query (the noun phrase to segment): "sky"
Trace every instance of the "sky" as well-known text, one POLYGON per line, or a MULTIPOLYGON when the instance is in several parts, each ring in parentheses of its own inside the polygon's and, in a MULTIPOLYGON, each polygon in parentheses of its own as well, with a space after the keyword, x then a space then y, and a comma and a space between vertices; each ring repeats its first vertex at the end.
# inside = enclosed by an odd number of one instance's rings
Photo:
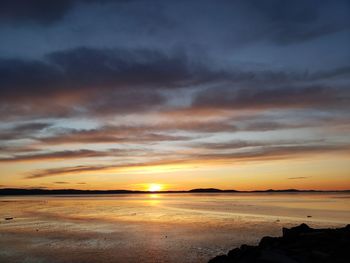
POLYGON ((64 188, 84 189, 183 190, 208 187, 243 190, 282 189, 350 189, 350 1, 346 0, 179 0, 175 1, 157 0, 64 0, 56 1, 34 0, 1 0, 0 8, 0 187, 43 188, 51 189, 64 188))

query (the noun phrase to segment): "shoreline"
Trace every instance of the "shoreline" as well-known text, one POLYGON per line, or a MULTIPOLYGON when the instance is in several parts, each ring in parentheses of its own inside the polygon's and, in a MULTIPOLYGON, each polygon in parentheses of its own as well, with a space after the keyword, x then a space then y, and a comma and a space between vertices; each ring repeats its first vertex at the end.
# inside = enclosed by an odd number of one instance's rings
POLYGON ((0 188, 0 196, 32 195, 86 195, 90 194, 97 195, 120 194, 168 194, 187 193, 191 194, 212 193, 216 194, 223 193, 275 193, 350 193, 350 190, 310 190, 288 189, 274 190, 276 189, 260 190, 245 191, 233 190, 225 190, 212 188, 184 190, 176 191, 149 191, 127 190, 89 190, 67 189, 33 189, 11 188, 0 188))
POLYGON ((314 263, 344 263, 348 262, 350 245, 350 224, 340 228, 334 228, 314 229, 304 223, 298 226, 290 228, 282 228, 282 237, 276 237, 264 236, 256 247, 244 244, 231 250, 225 255, 219 255, 211 259, 208 263, 252 263, 256 262, 267 263, 303 263, 307 262, 314 263))

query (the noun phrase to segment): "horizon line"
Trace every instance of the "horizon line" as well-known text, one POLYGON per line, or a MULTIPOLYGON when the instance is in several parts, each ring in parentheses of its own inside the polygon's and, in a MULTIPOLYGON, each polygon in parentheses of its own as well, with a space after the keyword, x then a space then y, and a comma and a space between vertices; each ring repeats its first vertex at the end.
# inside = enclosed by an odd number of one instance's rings
POLYGON ((196 188, 188 190, 166 190, 160 191, 138 190, 114 189, 113 190, 89 189, 86 190, 69 188, 52 189, 38 188, 16 188, 8 187, 6 188, 0 188, 0 195, 13 194, 34 194, 38 193, 49 194, 51 193, 56 194, 82 194, 86 193, 101 194, 107 194, 140 193, 158 194, 165 193, 221 193, 245 193, 284 192, 350 192, 350 189, 340 190, 329 190, 301 189, 297 189, 293 188, 289 189, 275 189, 253 190, 241 190, 229 189, 207 188, 196 188))

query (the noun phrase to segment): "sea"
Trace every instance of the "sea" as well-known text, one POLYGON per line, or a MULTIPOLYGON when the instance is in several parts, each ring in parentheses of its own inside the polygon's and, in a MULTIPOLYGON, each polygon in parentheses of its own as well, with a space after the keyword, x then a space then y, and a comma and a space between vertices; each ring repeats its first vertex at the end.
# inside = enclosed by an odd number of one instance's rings
POLYGON ((230 250, 243 244, 256 245, 263 236, 281 236, 283 227, 292 227, 304 223, 316 228, 329 228, 342 227, 350 223, 350 193, 342 192, 314 193, 297 193, 174 193, 164 194, 160 193, 140 194, 31 196, 0 196, 0 263, 88 263, 109 262, 134 263, 143 262, 147 263, 162 262, 176 263, 205 262, 217 255, 226 253, 230 250))

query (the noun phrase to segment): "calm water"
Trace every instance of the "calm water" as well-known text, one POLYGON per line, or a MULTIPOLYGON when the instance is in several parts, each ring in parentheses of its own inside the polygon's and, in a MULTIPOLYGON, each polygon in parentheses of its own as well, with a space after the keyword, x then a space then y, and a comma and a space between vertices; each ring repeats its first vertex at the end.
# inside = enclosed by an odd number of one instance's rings
POLYGON ((305 222, 314 227, 338 227, 350 223, 350 194, 317 194, 313 193, 303 194, 267 194, 172 194, 73 196, 0 197, 0 262, 52 263, 71 262, 77 263, 88 262, 205 262, 215 255, 226 252, 230 249, 243 243, 256 244, 261 237, 267 235, 276 236, 280 235, 282 226, 292 226, 305 222), (5 220, 4 217, 13 217, 13 220, 5 220))

